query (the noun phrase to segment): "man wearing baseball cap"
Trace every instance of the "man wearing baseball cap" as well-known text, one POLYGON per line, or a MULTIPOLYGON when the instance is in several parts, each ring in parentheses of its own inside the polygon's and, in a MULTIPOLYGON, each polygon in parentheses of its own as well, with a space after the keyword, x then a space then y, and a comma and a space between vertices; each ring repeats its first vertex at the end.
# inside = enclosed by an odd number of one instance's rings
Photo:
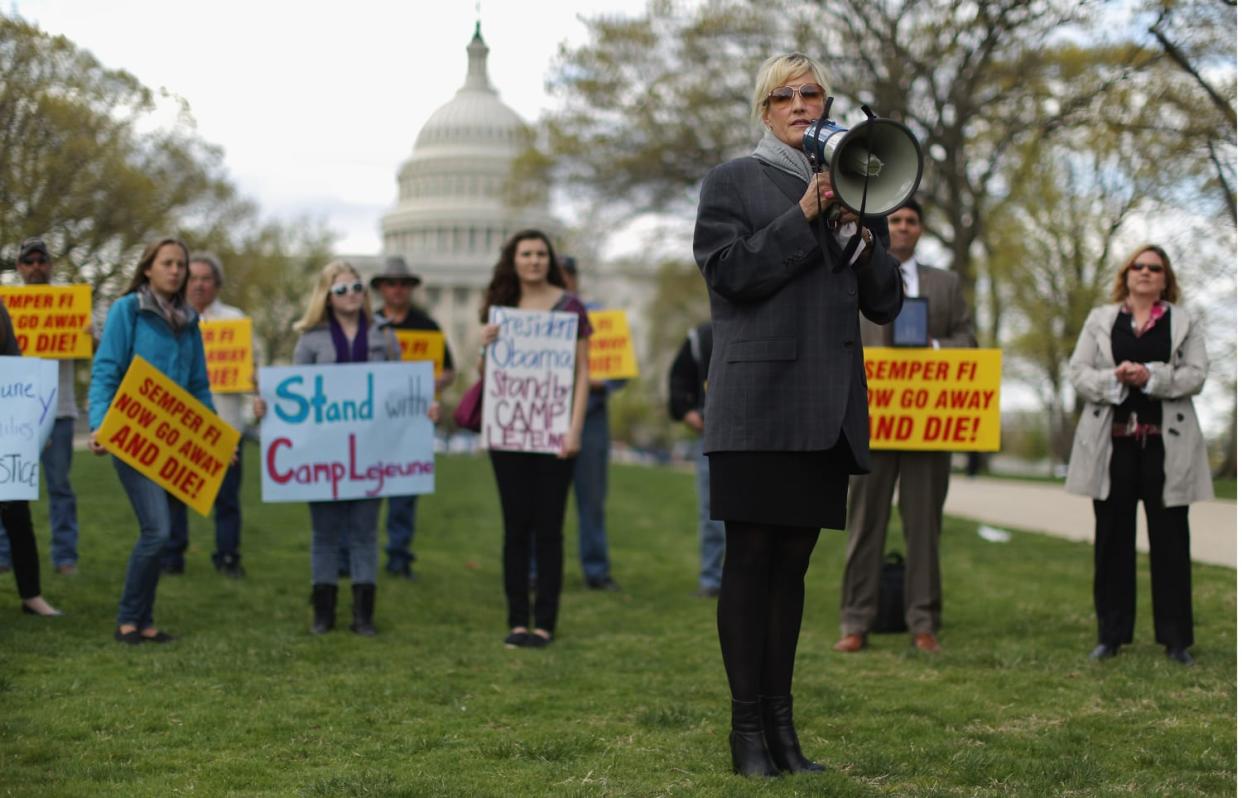
MULTIPOLYGON (((69 480, 73 449, 74 428, 78 413, 75 393, 74 360, 62 358, 59 362, 58 398, 54 426, 48 443, 41 454, 41 467, 48 489, 52 544, 51 551, 54 572, 69 576, 77 572, 79 530, 76 507, 76 497, 69 480)), ((18 273, 25 285, 45 285, 50 283, 53 264, 48 247, 42 238, 31 237, 21 241, 16 267, 18 273)), ((0 570, 8 570, 12 567, 8 536, 0 534, 0 570)))

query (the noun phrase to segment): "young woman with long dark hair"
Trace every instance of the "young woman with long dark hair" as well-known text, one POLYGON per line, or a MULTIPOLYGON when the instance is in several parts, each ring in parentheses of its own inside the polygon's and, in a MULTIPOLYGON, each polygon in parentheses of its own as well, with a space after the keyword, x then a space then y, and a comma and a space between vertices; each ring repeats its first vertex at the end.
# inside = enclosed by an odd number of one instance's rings
POLYGON ((563 524, 569 486, 573 476, 574 460, 579 450, 588 397, 587 342, 591 330, 585 307, 565 286, 550 239, 539 230, 524 230, 513 235, 503 248, 485 296, 481 312, 483 347, 494 343, 501 334, 497 325, 488 323, 489 307, 511 307, 523 310, 568 312, 579 315, 570 427, 556 455, 494 450, 489 453, 498 487, 504 519, 504 587, 508 605, 508 633, 504 643, 510 647, 544 647, 553 641, 563 577, 563 524), (532 547, 536 570, 532 630, 530 578, 532 547))

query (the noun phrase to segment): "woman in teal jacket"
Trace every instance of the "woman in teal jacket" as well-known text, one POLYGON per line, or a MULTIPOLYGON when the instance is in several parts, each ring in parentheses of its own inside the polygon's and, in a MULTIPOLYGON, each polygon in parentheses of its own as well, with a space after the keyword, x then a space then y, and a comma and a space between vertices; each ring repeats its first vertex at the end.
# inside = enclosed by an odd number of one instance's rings
MULTIPOLYGON (((134 356, 142 357, 214 411, 197 315, 185 300, 189 253, 185 244, 176 238, 165 238, 146 246, 126 293, 111 306, 93 364, 89 397, 90 449, 99 456, 105 453, 96 433, 134 356)), ((113 464, 137 517, 141 531, 130 558, 118 612, 115 639, 126 644, 171 642, 174 638, 154 625, 153 609, 160 572, 160 556, 170 535, 172 503, 179 501, 154 482, 114 456, 113 464)))

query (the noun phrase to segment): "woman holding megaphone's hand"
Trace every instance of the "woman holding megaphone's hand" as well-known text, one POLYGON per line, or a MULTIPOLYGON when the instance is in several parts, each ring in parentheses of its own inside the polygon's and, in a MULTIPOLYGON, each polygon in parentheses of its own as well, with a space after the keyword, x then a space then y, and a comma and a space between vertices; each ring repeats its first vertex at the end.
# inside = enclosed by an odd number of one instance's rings
POLYGON ((848 475, 867 471, 869 447, 867 393, 859 331, 859 313, 879 324, 891 322, 901 309, 903 291, 897 262, 887 253, 888 228, 883 216, 860 218, 844 208, 829 173, 817 173, 801 147, 807 132, 825 115, 827 69, 809 57, 796 53, 769 58, 757 75, 753 109, 766 129, 753 154, 715 167, 703 181, 694 238, 694 256, 709 288, 714 338, 707 393, 705 449, 710 459, 711 516, 726 523, 726 553, 716 621, 733 703, 730 749, 735 772, 760 776, 824 770, 802 754, 793 721, 791 683, 804 602, 803 579, 821 528, 844 529, 848 475))

